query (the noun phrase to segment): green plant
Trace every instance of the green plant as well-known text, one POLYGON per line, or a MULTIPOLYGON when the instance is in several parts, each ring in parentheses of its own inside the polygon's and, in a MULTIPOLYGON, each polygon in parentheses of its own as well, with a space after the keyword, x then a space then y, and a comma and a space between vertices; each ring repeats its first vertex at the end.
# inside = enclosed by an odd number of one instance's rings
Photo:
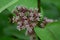
POLYGON ((13 16, 17 16, 12 12, 17 6, 23 6, 23 7, 26 7, 28 9, 32 8, 33 10, 34 8, 38 8, 40 13, 41 13, 42 16, 39 22, 38 22, 38 25, 36 27, 34 27, 34 32, 35 32, 36 40, 60 40, 60 32, 59 31, 60 31, 60 4, 59 3, 60 3, 60 0, 40 0, 41 3, 38 4, 39 1, 38 0, 0 0, 0 40, 31 40, 29 39, 29 35, 26 36, 25 34, 26 29, 25 30, 19 31, 16 28, 17 27, 17 24, 16 23, 12 23, 12 21, 11 21, 12 19, 11 18, 13 18, 13 16), (42 26, 41 25, 39 25, 40 24, 42 23, 42 26), (44 19, 46 17, 47 17, 45 20, 44 19), (47 19, 47 18, 49 18, 47 19), (46 25, 45 25, 46 24, 46 25), (44 26, 43 26, 44 25, 44 26))

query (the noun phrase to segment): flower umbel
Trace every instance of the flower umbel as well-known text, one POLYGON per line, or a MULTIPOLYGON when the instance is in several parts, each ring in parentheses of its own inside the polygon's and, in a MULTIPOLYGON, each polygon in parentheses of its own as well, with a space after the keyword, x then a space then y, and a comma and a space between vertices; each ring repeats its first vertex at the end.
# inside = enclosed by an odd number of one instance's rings
MULTIPOLYGON (((38 13, 38 10, 36 9, 35 10, 29 9, 29 10, 27 8, 24 7, 20 7, 20 6, 16 8, 16 10, 14 10, 14 13, 17 15, 15 17, 13 16, 13 22, 16 22, 18 26, 18 29, 22 30, 23 29, 26 28, 26 29, 29 29, 30 28, 32 32, 32 30, 37 25, 38 21, 40 21, 40 16, 39 17, 40 13, 38 13), (16 10, 18 10, 16 11, 16 10), (26 15, 27 14, 27 15, 26 15)), ((27 30, 30 31, 30 30, 27 30)))
POLYGON ((33 9, 26 9, 28 8, 18 6, 16 9, 15 11, 14 9, 14 13, 17 15, 15 17, 14 15, 12 19, 14 24, 15 21, 17 24, 17 28, 19 31, 25 29, 26 29, 26 33, 24 34, 28 35, 26 34, 30 35, 30 40, 35 40, 35 36, 34 27, 39 25, 43 28, 46 24, 52 22, 56 22, 54 20, 50 19, 49 19, 46 17, 44 17, 41 23, 39 23, 41 18, 43 18, 40 16, 42 16, 40 12, 39 14, 37 9, 31 10, 33 9))
POLYGON ((33 28, 37 25, 38 21, 40 21, 40 12, 39 14, 37 9, 31 10, 33 9, 29 9, 29 11, 27 8, 18 6, 16 9, 15 11, 14 9, 14 14, 15 12, 16 16, 13 16, 13 23, 16 22, 17 24, 17 28, 19 31, 25 29, 26 29, 26 36, 27 34, 30 35, 34 34, 34 32, 33 28))

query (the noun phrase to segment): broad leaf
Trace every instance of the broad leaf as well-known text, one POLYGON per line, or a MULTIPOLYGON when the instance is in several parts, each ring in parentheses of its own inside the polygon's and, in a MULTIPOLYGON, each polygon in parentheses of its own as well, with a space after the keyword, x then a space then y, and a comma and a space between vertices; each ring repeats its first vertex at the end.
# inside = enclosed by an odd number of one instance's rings
POLYGON ((54 4, 60 9, 60 0, 40 0, 47 3, 49 3, 50 2, 54 4))
POLYGON ((41 40, 60 40, 60 31, 59 33, 60 29, 60 22, 53 22, 55 23, 51 23, 45 26, 45 28, 34 27, 36 28, 34 29, 36 33, 39 37, 41 40))
POLYGON ((4 34, 3 33, 3 28, 7 27, 9 24, 9 19, 8 15, 11 14, 7 9, 5 10, 4 11, 0 13, 0 35, 4 34))
POLYGON ((45 16, 51 19, 59 19, 60 15, 60 13, 58 9, 58 8, 54 3, 50 2, 52 0, 46 1, 41 0, 41 5, 43 9, 44 15, 45 16))
POLYGON ((16 2, 18 1, 16 0, 0 0, 0 13, 8 7, 10 6, 16 2))
POLYGON ((0 37, 0 40, 18 40, 18 39, 7 36, 2 36, 4 37, 0 37))
POLYGON ((11 12, 13 9, 14 11, 15 7, 19 6, 23 6, 27 8, 37 8, 37 0, 20 0, 13 5, 8 8, 11 12))
POLYGON ((29 40, 29 36, 26 36, 25 34, 25 30, 20 31, 18 30, 17 29, 16 23, 15 25, 10 25, 10 26, 5 28, 4 31, 5 35, 9 36, 13 36, 19 39, 25 40, 29 40))
MULTIPOLYGON (((17 27, 16 24, 10 24, 9 19, 9 14, 11 17, 10 13, 11 14, 7 9, 5 10, 4 11, 0 13, 0 36, 2 36, 2 38, 0 38, 1 39, 4 40, 5 39, 5 36, 9 36, 7 37, 6 38, 7 38, 11 40, 15 40, 10 38, 10 37, 15 38, 13 37, 17 37, 17 39, 21 40, 19 39, 24 40, 29 40, 29 36, 25 36, 25 30, 23 31, 19 31, 15 28, 17 27), (3 38, 4 38, 4 39, 3 39, 3 38)), ((7 40, 8 39, 6 39, 6 40, 7 40)))

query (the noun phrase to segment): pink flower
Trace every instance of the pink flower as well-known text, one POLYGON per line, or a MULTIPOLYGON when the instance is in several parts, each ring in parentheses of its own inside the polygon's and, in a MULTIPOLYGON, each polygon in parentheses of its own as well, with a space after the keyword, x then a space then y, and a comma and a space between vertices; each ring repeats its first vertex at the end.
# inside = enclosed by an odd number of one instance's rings
POLYGON ((38 13, 38 10, 35 9, 34 11, 33 9, 30 9, 29 10, 26 8, 25 7, 21 7, 19 6, 17 7, 17 11, 16 12, 14 12, 16 14, 16 17, 13 17, 13 21, 17 23, 17 28, 19 31, 24 29, 26 29, 26 32, 27 32, 26 34, 29 34, 30 35, 30 34, 33 34, 35 32, 33 31, 34 27, 37 25, 38 21, 40 21, 40 18, 39 17, 40 17, 40 14, 38 13), (17 12, 18 11, 18 12, 17 12), (16 13, 17 13, 17 14, 16 13), (27 14, 27 15, 26 14, 27 14))
POLYGON ((34 19, 33 17, 29 17, 29 18, 32 22, 34 19))
POLYGON ((19 13, 20 16, 24 16, 24 13, 19 13))

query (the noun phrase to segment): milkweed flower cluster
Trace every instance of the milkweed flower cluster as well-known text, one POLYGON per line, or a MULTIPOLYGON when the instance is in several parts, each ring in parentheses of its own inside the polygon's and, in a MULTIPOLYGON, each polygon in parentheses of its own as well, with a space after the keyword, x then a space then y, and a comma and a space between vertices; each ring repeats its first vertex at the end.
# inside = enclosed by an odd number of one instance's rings
POLYGON ((14 9, 14 14, 15 12, 16 16, 13 16, 13 23, 16 22, 17 24, 17 28, 19 31, 25 29, 26 29, 26 34, 30 34, 29 35, 33 33, 33 29, 37 24, 39 20, 40 22, 40 12, 39 14, 37 9, 32 10, 34 9, 30 9, 28 10, 27 8, 18 6, 16 9, 15 11, 14 9))
MULTIPOLYGON (((14 10, 14 12, 16 15, 15 17, 14 15, 12 19, 14 24, 15 21, 17 24, 17 28, 19 31, 25 29, 26 29, 26 33, 24 34, 28 35, 26 34, 30 35, 30 39, 33 40, 35 40, 35 36, 34 29, 35 26, 38 26, 38 24, 40 21, 42 15, 40 14, 42 13, 38 13, 38 9, 33 9, 35 10, 31 9, 28 9, 24 7, 19 6, 15 8, 17 9, 14 10)), ((54 20, 50 19, 49 19, 46 17, 44 17, 43 20, 39 25, 42 27, 44 27, 47 23, 54 22, 54 20)))
POLYGON ((46 17, 44 17, 43 20, 40 25, 42 29, 43 28, 49 23, 56 22, 59 20, 48 19, 47 17, 46 17))

